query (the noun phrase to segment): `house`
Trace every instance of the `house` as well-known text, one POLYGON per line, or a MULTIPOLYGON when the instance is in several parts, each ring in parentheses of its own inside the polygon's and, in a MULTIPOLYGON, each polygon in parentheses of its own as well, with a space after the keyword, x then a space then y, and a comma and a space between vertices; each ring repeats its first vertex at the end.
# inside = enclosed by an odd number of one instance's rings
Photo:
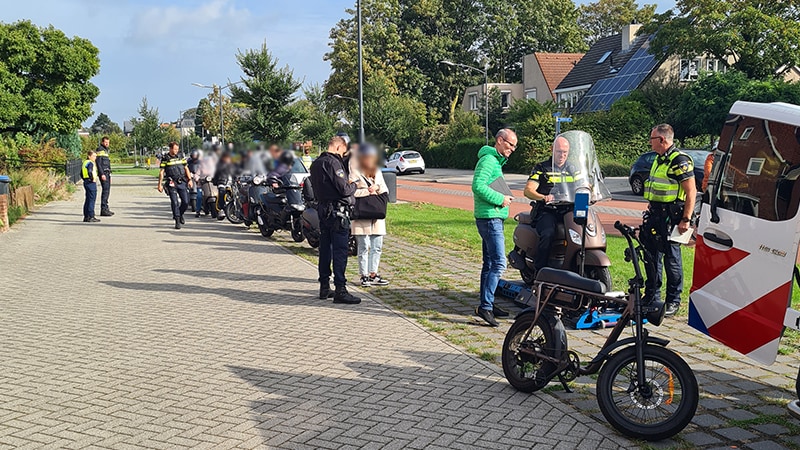
POLYGON ((523 61, 523 85, 524 99, 534 99, 541 103, 557 100, 554 91, 563 80, 579 62, 583 57, 584 53, 549 53, 537 52, 524 56, 523 61))
MULTIPOLYGON (((542 103, 554 100, 553 90, 578 62, 584 54, 577 53, 537 53, 526 55, 523 59, 523 83, 489 83, 489 91, 496 89, 501 93, 501 104, 504 109, 509 108, 516 99, 534 99, 542 103)), ((466 111, 472 111, 478 113, 482 106, 482 100, 486 87, 482 84, 466 88, 461 107, 466 111)))
MULTIPOLYGON (((496 89, 501 93, 501 105, 505 110, 512 105, 514 100, 523 98, 523 85, 519 83, 488 83, 489 93, 496 89)), ((478 113, 482 107, 482 100, 486 87, 483 83, 482 85, 472 86, 467 88, 462 102, 462 108, 466 111, 472 111, 478 113)))
POLYGON ((175 123, 175 128, 179 131, 181 138, 195 134, 195 118, 183 118, 175 123))

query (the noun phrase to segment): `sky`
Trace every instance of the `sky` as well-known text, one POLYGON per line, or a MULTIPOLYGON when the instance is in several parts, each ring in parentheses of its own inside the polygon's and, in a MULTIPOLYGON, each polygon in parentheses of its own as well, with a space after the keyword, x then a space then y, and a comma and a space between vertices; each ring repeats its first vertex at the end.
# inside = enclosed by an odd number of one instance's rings
MULTIPOLYGON (((178 120, 180 110, 196 107, 199 99, 208 93, 191 84, 222 84, 240 79, 240 73, 235 59, 236 51, 260 47, 264 42, 281 64, 292 68, 296 77, 308 84, 325 82, 331 67, 322 57, 328 50, 329 31, 338 20, 345 17, 345 9, 354 5, 356 0, 39 0, 16 1, 5 0, 0 11, 0 21, 7 22, 28 19, 40 26, 52 25, 64 31, 68 36, 80 36, 89 39, 100 51, 100 72, 92 81, 102 90, 93 108, 95 115, 103 112, 120 125, 134 116, 142 98, 146 96, 150 105, 158 108, 163 121, 178 120)), ((667 9, 673 2, 659 1, 659 11, 667 9)), ((90 126, 94 116, 85 122, 90 126)))

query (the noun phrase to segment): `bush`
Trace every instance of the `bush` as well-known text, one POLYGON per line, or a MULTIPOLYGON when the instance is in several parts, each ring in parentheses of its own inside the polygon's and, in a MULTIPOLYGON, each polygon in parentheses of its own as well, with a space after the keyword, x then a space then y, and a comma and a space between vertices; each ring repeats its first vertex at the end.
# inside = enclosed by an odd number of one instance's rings
POLYGON ((478 152, 485 144, 485 138, 472 138, 460 140, 453 144, 445 143, 432 146, 420 152, 425 160, 426 166, 436 168, 474 169, 477 162, 477 156, 478 152))
POLYGON ((32 186, 34 193, 34 199, 37 204, 45 203, 56 200, 62 200, 68 198, 71 193, 69 187, 70 184, 64 175, 60 175, 51 170, 39 169, 32 169, 30 170, 14 170, 9 172, 9 176, 11 180, 10 186, 13 190, 23 186, 32 186))
POLYGON ((14 206, 12 205, 8 207, 8 214, 9 226, 13 225, 16 222, 27 214, 27 212, 25 208, 21 206, 14 206))
POLYGON ((614 160, 600 160, 600 165, 601 171, 604 177, 628 177, 630 173, 631 164, 626 164, 622 162, 614 160))

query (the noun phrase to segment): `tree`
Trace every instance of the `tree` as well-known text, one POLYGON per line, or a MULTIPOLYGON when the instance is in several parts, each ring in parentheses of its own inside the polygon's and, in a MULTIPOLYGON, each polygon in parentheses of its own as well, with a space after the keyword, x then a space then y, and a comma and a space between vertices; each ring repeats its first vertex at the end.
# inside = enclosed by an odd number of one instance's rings
POLYGON ((635 0, 597 0, 597 1, 583 5, 579 9, 578 25, 585 31, 585 41, 590 46, 603 37, 609 36, 620 32, 624 26, 632 23, 645 24, 651 21, 655 13, 656 4, 646 4, 639 7, 635 0))
POLYGON ((645 33, 657 33, 649 48, 659 57, 672 56, 691 57, 707 53, 726 63, 730 60, 730 66, 744 73, 748 78, 759 79, 778 78, 800 63, 800 8, 792 1, 729 0, 678 0, 675 10, 671 10, 657 16, 653 22, 642 28, 645 33))
MULTIPOLYGON (((410 145, 412 141, 426 124, 426 109, 424 104, 408 96, 399 94, 388 79, 379 75, 374 75, 365 86, 365 101, 364 105, 365 125, 365 134, 388 146, 395 148, 410 145)), ((351 112, 351 117, 356 115, 357 109, 353 108, 351 112)), ((353 119, 351 123, 357 123, 353 119)))
POLYGON ((0 70, 0 132, 23 132, 32 134, 47 133, 73 133, 92 113, 91 107, 100 90, 89 81, 99 72, 98 49, 88 40, 78 37, 68 38, 63 32, 52 27, 40 28, 27 21, 20 21, 13 24, 0 24, 0 52, 2 63, 0 70))
POLYGON ((249 110, 245 117, 241 119, 241 129, 249 133, 253 139, 274 142, 282 142, 289 136, 298 119, 298 110, 291 107, 301 83, 295 79, 292 71, 288 67, 278 68, 278 61, 269 51, 265 43, 259 48, 237 53, 237 61, 244 74, 241 85, 231 87, 232 99, 245 105, 249 110))
POLYGON ((118 134, 123 133, 119 125, 111 120, 105 113, 100 113, 91 126, 89 131, 93 134, 118 134))
POLYGON ((74 132, 69 134, 60 134, 56 136, 56 146, 65 150, 68 159, 76 159, 81 158, 82 146, 82 142, 77 132, 74 132))
POLYGON ((202 123, 206 134, 221 136, 221 124, 227 133, 237 127, 237 122, 241 119, 240 108, 243 105, 237 105, 227 96, 223 94, 220 101, 220 87, 214 84, 212 92, 207 95, 206 102, 202 104, 203 109, 202 113, 198 113, 202 118, 202 123), (220 109, 222 107, 223 123, 220 123, 220 109))
POLYGON ((149 105, 146 97, 144 97, 138 110, 139 116, 131 119, 134 125, 132 136, 138 149, 146 148, 149 152, 153 152, 166 145, 170 137, 168 130, 162 127, 158 109, 149 107, 149 105))
POLYGON ((585 51, 587 47, 583 39, 583 31, 578 24, 578 10, 572 0, 484 0, 486 23, 484 30, 485 37, 481 43, 481 49, 490 61, 490 78, 497 82, 522 82, 522 60, 525 55, 535 52, 572 52, 585 51))
POLYGON ((204 138, 206 133, 204 126, 204 121, 206 116, 210 115, 211 105, 207 98, 202 98, 199 102, 197 107, 195 110, 195 134, 199 137, 204 138))
POLYGON ((321 85, 314 84, 303 90, 305 98, 297 102, 296 106, 299 110, 300 120, 299 126, 297 131, 300 138, 304 140, 310 140, 318 147, 326 145, 328 140, 338 131, 340 125, 335 113, 332 112, 330 103, 321 85))

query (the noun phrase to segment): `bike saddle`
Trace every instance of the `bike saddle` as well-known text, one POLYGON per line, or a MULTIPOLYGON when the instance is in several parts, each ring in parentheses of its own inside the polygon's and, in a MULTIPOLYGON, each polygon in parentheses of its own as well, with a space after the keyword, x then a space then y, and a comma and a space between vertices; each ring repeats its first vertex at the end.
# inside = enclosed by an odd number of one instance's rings
POLYGON ((580 290, 594 293, 602 295, 606 293, 607 287, 601 282, 583 277, 573 272, 558 269, 548 268, 543 268, 538 273, 536 278, 538 282, 542 282, 550 284, 555 284, 580 290))

